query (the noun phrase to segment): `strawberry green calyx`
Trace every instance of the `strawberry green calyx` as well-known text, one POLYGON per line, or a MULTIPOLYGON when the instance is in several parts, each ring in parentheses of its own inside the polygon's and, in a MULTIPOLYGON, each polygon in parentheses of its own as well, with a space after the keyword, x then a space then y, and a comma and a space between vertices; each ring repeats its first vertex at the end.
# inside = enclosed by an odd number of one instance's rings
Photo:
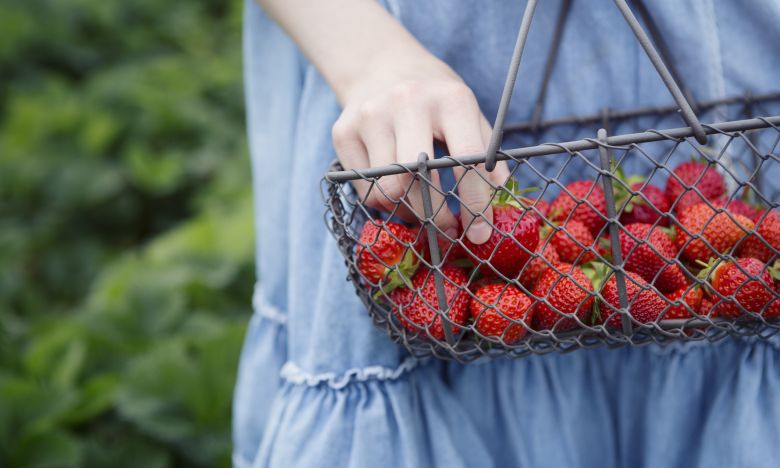
POLYGON ((676 236, 676 231, 674 227, 671 227, 657 226, 657 229, 661 230, 663 232, 673 241, 675 240, 676 236))
POLYGON ((776 281, 780 281, 780 261, 775 261, 775 266, 771 267, 768 268, 771 277, 776 281))
POLYGON ((708 296, 713 296, 717 284, 718 270, 727 263, 718 258, 711 258, 707 263, 700 260, 696 260, 697 264, 702 267, 702 268, 696 277, 703 282, 706 286, 704 289, 704 293, 708 296))
POLYGON ((391 268, 386 268, 386 272, 379 289, 374 295, 374 299, 377 300, 383 295, 387 294, 396 288, 410 284, 412 278, 419 266, 420 262, 418 257, 413 253, 412 249, 407 249, 399 263, 391 268))
POLYGON ((527 209, 534 204, 535 201, 522 196, 524 194, 541 189, 538 187, 528 187, 521 190, 518 183, 514 178, 510 177, 504 186, 498 187, 493 201, 493 205, 508 205, 520 208, 527 209))
POLYGON ((607 280, 608 276, 612 273, 612 269, 606 264, 602 262, 593 262, 587 267, 581 268, 583 272, 591 280, 594 290, 598 291, 603 283, 607 280))

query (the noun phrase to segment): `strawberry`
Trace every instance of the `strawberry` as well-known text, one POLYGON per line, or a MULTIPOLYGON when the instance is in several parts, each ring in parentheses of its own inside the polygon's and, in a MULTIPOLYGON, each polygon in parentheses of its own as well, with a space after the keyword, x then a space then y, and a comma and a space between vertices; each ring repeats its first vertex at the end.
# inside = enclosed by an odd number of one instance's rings
POLYGON ((550 209, 550 203, 544 200, 540 199, 539 199, 534 202, 534 205, 539 212, 543 217, 547 217, 549 215, 550 209))
POLYGON ((741 258, 735 261, 718 262, 714 261, 699 274, 702 279, 710 278, 710 284, 712 289, 724 297, 723 301, 716 306, 717 314, 721 317, 733 319, 743 314, 742 309, 757 313, 762 312, 767 305, 775 299, 772 289, 773 281, 772 274, 766 264, 754 258, 741 258))
POLYGON ((521 206, 535 212, 538 211, 538 214, 545 218, 548 216, 550 208, 550 203, 540 198, 534 198, 524 197, 518 197, 521 206))
POLYGON ((645 185, 644 182, 637 181, 630 183, 629 187, 632 192, 638 192, 640 195, 632 195, 628 193, 629 198, 620 216, 620 222, 624 225, 636 223, 643 223, 654 224, 657 220, 659 226, 669 226, 669 219, 661 214, 670 212, 670 204, 663 190, 655 185, 649 184, 645 185))
POLYGON ((408 278, 412 276, 418 267, 419 259, 409 247, 415 243, 417 236, 414 231, 400 224, 387 221, 375 221, 369 220, 363 226, 360 234, 356 251, 356 263, 359 271, 374 287, 383 281, 388 290, 403 283, 402 275, 408 278))
POLYGON ((665 296, 671 304, 665 313, 664 319, 668 320, 677 319, 688 319, 694 317, 690 312, 699 313, 701 308, 703 295, 702 287, 694 286, 684 286, 670 293, 665 294, 665 296))
MULTIPOLYGON (((655 290, 651 289, 646 281, 636 273, 627 272, 625 280, 628 303, 628 310, 633 319, 641 323, 654 322, 667 306, 666 301, 655 290)), ((618 312, 620 305, 616 276, 613 272, 600 291, 603 299, 611 308, 601 304, 599 321, 604 322, 609 326, 620 329, 622 325, 622 315, 618 312)))
POLYGON ((761 211, 741 199, 728 200, 724 198, 721 198, 714 203, 714 206, 723 208, 733 214, 740 214, 755 222, 757 221, 761 213, 761 211))
POLYGON ((742 243, 739 249, 739 255, 743 257, 752 257, 767 263, 777 254, 775 251, 780 251, 780 211, 769 211, 765 216, 757 218, 756 232, 748 236, 742 243))
POLYGON ((686 278, 680 266, 674 263, 676 252, 673 242, 663 230, 650 224, 637 223, 626 226, 619 234, 622 255, 627 270, 638 274, 648 282, 654 283, 661 292, 671 292, 687 285, 686 278))
MULTIPOLYGON (((488 262, 496 270, 508 278, 515 278, 531 257, 539 242, 539 230, 540 220, 533 211, 526 210, 507 202, 502 202, 500 197, 498 202, 493 204, 493 231, 488 240, 482 244, 474 244, 467 238, 462 241, 468 252, 478 261, 488 262)), ((482 267, 486 274, 490 274, 493 270, 488 267, 482 267)))
POLYGON ((717 311, 713 310, 716 304, 712 299, 705 296, 703 296, 701 302, 699 313, 700 316, 709 317, 713 317, 711 318, 717 317, 717 311))
POLYGON ((533 317, 533 325, 536 330, 553 330, 557 332, 561 332, 573 329, 577 324, 574 316, 584 321, 593 304, 592 285, 589 279, 580 268, 569 264, 560 263, 555 265, 556 269, 550 268, 543 272, 533 289, 532 294, 538 298, 532 309, 533 317))
POLYGON ((564 187, 571 195, 563 191, 553 200, 549 210, 551 220, 560 223, 568 219, 571 213, 571 220, 580 222, 588 228, 593 236, 598 236, 606 221, 606 202, 603 190, 599 183, 586 180, 581 180, 569 184, 564 187))
MULTIPOLYGON (((412 288, 402 287, 394 289, 390 294, 393 312, 401 324, 408 330, 415 333, 422 328, 426 329, 434 339, 443 340, 445 336, 441 315, 440 316, 433 271, 426 268, 420 268, 411 280, 412 288)), ((461 330, 457 325, 464 325, 468 317, 469 295, 466 291, 468 277, 462 269, 452 266, 446 265, 441 268, 443 279, 446 301, 448 308, 447 316, 457 326, 452 326, 454 334, 461 330)))
POLYGON ((721 197, 726 191, 725 182, 720 173, 713 167, 701 162, 693 161, 688 161, 677 166, 667 180, 665 194, 669 203, 673 205, 675 213, 680 213, 691 206, 704 201, 714 201, 721 197), (693 190, 694 186, 702 194, 700 195, 693 190))
POLYGON ((550 242, 554 247, 563 262, 574 264, 583 264, 592 261, 595 257, 593 250, 592 251, 595 240, 590 230, 582 223, 572 219, 566 223, 562 230, 557 231, 553 233, 550 242))
POLYGON ((529 326, 532 318, 529 310, 532 304, 531 299, 517 288, 505 283, 495 283, 483 286, 475 292, 475 297, 470 300, 470 313, 474 320, 477 331, 484 336, 502 339, 504 343, 511 344, 516 342, 525 335, 527 331, 525 327, 512 321, 522 321, 529 326))
POLYGON ((545 271, 552 265, 559 263, 561 259, 552 243, 541 240, 538 247, 537 247, 534 258, 527 264, 525 268, 520 274, 520 281, 526 288, 530 290, 541 275, 545 271))
POLYGON ((717 212, 704 203, 700 203, 689 207, 679 215, 678 221, 682 228, 693 234, 693 238, 682 229, 677 229, 675 242, 683 257, 692 262, 700 261, 707 262, 711 257, 729 252, 745 235, 749 231, 754 228, 754 223, 749 219, 741 215, 732 215, 737 222, 732 221, 729 214, 725 212, 717 212), (706 240, 713 248, 708 247, 702 239, 706 240))

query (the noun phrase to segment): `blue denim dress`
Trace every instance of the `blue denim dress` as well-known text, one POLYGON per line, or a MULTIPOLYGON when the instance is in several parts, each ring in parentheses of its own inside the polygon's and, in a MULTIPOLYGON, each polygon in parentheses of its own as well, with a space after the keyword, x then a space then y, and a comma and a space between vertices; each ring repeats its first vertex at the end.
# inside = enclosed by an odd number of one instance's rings
MULTIPOLYGON (((780 462, 780 355, 777 341, 736 340, 635 348, 583 350, 565 355, 534 356, 518 360, 499 359, 465 365, 412 358, 374 327, 346 277, 345 264, 324 224, 320 180, 334 157, 329 130, 341 111, 333 93, 315 69, 252 0, 247 0, 245 19, 245 72, 249 135, 254 177, 258 281, 254 299, 254 312, 243 349, 234 405, 234 464, 238 467, 418 467, 567 466, 572 467, 641 466, 778 466, 780 462)), ((697 99, 714 99, 737 94, 777 90, 780 83, 780 3, 772 0, 660 0, 646 3, 668 43, 672 44, 675 63, 697 99)), ((671 98, 611 1, 574 0, 544 112, 544 118, 595 113, 603 107, 620 108, 671 104, 671 98)), ((430 50, 453 67, 473 89, 487 118, 494 117, 524 2, 489 0, 387 0, 383 5, 430 50)), ((558 0, 540 2, 531 30, 508 120, 529 120, 559 6, 558 0)))

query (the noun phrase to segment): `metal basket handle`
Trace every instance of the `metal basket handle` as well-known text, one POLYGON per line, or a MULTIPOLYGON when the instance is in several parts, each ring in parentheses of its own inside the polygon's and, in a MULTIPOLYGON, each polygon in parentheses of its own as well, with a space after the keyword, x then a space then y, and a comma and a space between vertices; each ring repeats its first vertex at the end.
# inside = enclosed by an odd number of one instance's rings
MULTIPOLYGON (((614 0, 615 4, 632 30, 637 39, 680 109, 684 121, 689 126, 696 141, 703 145, 707 143, 707 136, 686 95, 682 90, 628 5, 625 0, 614 0)), ((502 141, 506 116, 511 99, 528 33, 538 0, 529 0, 525 7, 499 105, 489 145, 486 154, 485 169, 491 171, 496 167, 496 156, 502 141)), ((551 54, 546 64, 545 77, 549 79, 560 42, 560 37, 570 6, 570 0, 564 0, 551 47, 551 54)), ((534 110, 534 118, 540 118, 546 91, 546 85, 543 81, 542 89, 534 110)), ((660 35, 654 25, 650 28, 656 37, 656 41, 666 51, 666 44, 659 40, 660 35)), ((643 4, 638 8, 646 22, 651 18, 643 4)), ((680 76, 675 71, 674 75, 680 76)))

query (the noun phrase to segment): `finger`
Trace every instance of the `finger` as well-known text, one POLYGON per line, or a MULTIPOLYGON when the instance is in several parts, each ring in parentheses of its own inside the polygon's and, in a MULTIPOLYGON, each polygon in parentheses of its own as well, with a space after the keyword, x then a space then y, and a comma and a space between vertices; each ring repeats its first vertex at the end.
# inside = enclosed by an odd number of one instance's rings
MULTIPOLYGON (((361 119, 360 137, 367 150, 370 167, 386 166, 396 162, 396 141, 389 121, 365 117, 361 119)), ((372 188, 374 192, 370 198, 381 206, 381 208, 408 221, 412 221, 414 217, 402 201, 406 195, 412 177, 407 174, 383 176, 376 179, 376 185, 372 188)))
MULTIPOLYGON (((506 161, 498 161, 493 171, 488 173, 491 180, 498 185, 504 185, 507 181, 510 175, 508 164, 506 161)), ((484 148, 488 148, 492 135, 492 128, 484 115, 480 114, 481 130, 483 140, 484 148)))
MULTIPOLYGON (((357 126, 352 124, 348 117, 342 116, 337 120, 332 128, 332 143, 338 159, 345 170, 358 169, 366 168, 370 166, 368 153, 360 138, 357 126)), ((351 182, 361 200, 365 198, 370 189, 371 183, 363 179, 358 179, 351 182)))
MULTIPOLYGON (((431 123, 426 113, 415 109, 409 109, 396 114, 395 122, 395 132, 398 162, 405 163, 413 163, 417 161, 420 153, 425 151, 431 158, 433 154, 433 135, 431 123)), ((451 237, 457 237, 457 220, 446 205, 446 201, 441 191, 441 186, 438 171, 429 172, 432 187, 430 189, 432 210, 434 223, 451 237)), ((413 210, 420 219, 424 218, 424 210, 420 182, 415 180, 408 193, 408 200, 413 210)))
MULTIPOLYGON (((467 170, 460 166, 455 166, 454 170, 458 186, 458 191, 461 204, 461 220, 466 231, 466 235, 471 242, 478 244, 486 242, 492 233, 492 209, 490 205, 492 194, 492 188, 488 182, 490 178, 486 175, 483 165, 477 165, 467 170)), ((472 94, 469 100, 466 96, 453 103, 458 109, 444 107, 439 114, 439 128, 451 155, 459 156, 484 152, 485 148, 482 132, 481 114, 472 94)))

